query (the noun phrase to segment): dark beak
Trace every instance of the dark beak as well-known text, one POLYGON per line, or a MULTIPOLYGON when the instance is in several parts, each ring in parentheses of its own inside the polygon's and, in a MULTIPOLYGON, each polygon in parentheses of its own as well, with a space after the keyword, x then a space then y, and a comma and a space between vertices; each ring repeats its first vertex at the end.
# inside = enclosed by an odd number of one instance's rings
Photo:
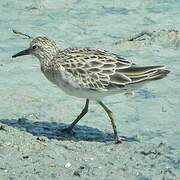
POLYGON ((27 49, 26 49, 12 56, 12 58, 15 58, 19 56, 29 55, 31 53, 31 49, 29 48, 27 49))

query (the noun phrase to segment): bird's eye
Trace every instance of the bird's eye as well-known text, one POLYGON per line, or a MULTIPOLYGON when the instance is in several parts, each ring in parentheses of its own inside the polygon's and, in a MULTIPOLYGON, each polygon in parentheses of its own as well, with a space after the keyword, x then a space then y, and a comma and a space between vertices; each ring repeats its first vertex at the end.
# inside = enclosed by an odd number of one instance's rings
POLYGON ((33 45, 32 48, 33 49, 37 49, 39 47, 37 45, 33 45))

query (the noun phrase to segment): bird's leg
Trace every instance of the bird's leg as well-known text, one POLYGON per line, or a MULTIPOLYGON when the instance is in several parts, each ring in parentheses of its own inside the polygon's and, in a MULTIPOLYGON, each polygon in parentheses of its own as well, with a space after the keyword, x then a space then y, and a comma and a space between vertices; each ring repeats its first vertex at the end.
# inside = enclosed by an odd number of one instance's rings
POLYGON ((115 143, 120 143, 123 141, 119 138, 121 137, 118 137, 118 135, 116 127, 114 120, 112 111, 106 106, 105 105, 102 101, 97 101, 102 107, 106 112, 108 116, 110 119, 111 123, 114 133, 114 137, 115 143))
POLYGON ((71 132, 74 127, 83 116, 88 112, 89 100, 90 99, 86 99, 86 103, 83 109, 76 119, 69 125, 70 126, 62 130, 69 133, 70 132, 71 132))

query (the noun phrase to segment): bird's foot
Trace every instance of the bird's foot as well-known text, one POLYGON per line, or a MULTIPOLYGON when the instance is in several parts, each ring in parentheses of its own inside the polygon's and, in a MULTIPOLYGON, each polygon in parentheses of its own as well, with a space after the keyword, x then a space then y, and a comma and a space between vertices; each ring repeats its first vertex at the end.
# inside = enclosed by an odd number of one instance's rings
POLYGON ((69 134, 73 135, 74 133, 72 129, 72 128, 67 127, 67 128, 62 129, 61 132, 68 134, 69 134))
POLYGON ((118 136, 114 138, 115 140, 115 144, 119 144, 123 142, 124 140, 125 139, 120 136, 118 136))
POLYGON ((123 141, 132 142, 139 142, 139 140, 135 137, 130 137, 122 136, 118 136, 114 138, 115 140, 115 144, 119 144, 123 142, 123 141))

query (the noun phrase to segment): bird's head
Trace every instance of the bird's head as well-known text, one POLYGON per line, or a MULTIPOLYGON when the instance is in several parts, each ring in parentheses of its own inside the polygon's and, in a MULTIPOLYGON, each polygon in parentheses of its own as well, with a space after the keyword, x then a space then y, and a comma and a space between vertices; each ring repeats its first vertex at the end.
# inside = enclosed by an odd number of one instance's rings
POLYGON ((33 55, 37 57, 40 61, 43 61, 45 59, 52 59, 56 54, 58 49, 55 42, 51 40, 46 37, 37 37, 33 39, 30 43, 30 47, 12 56, 14 58, 18 57, 19 56, 29 55, 33 55))

